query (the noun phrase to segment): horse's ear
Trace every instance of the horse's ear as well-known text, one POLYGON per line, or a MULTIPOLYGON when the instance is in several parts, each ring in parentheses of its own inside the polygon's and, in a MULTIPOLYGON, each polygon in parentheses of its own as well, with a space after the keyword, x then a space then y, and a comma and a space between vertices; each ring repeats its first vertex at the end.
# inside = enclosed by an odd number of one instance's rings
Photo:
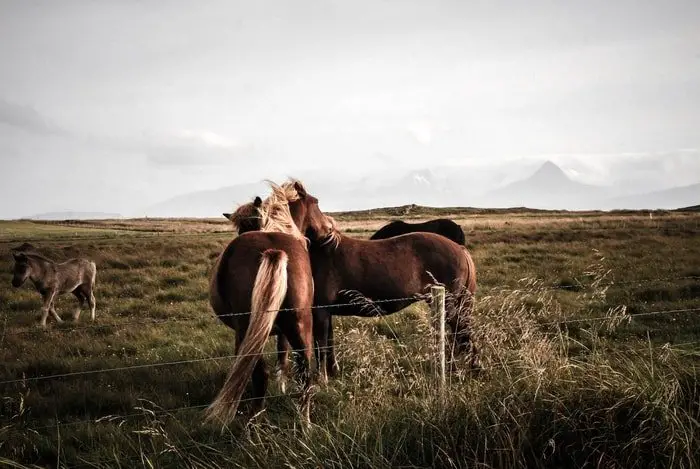
POLYGON ((256 208, 262 207, 261 206, 263 201, 262 200, 259 196, 256 196, 253 202, 253 206, 256 208))
POLYGON ((304 187, 301 182, 297 181, 294 182, 294 187, 298 194, 301 198, 305 198, 307 195, 307 193, 304 187))
POLYGON ((230 213, 223 213, 223 216, 228 219, 232 221, 232 214, 230 213))

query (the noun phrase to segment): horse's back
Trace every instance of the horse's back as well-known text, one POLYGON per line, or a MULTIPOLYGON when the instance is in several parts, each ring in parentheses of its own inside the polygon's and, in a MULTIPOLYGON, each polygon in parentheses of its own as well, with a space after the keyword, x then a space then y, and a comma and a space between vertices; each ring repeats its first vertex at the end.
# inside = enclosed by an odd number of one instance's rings
POLYGON ((263 253, 269 249, 283 251, 287 257, 288 287, 296 296, 306 297, 308 302, 312 301, 313 283, 309 256, 302 242, 290 235, 274 232, 251 231, 238 236, 229 243, 220 256, 216 266, 213 270, 210 286, 210 301, 216 312, 225 311, 232 313, 249 311, 253 285, 260 266, 263 253), (297 295, 298 291, 302 291, 301 295, 297 295))
POLYGON ((460 285, 471 285, 470 290, 475 287, 475 272, 474 264, 470 254, 464 246, 443 235, 432 232, 412 232, 382 241, 387 245, 383 250, 385 255, 391 256, 392 252, 396 254, 395 261, 401 262, 401 258, 413 263, 410 267, 419 271, 426 276, 428 271, 437 280, 444 283, 456 280, 460 285), (413 256, 406 256, 407 251, 413 252, 413 256))

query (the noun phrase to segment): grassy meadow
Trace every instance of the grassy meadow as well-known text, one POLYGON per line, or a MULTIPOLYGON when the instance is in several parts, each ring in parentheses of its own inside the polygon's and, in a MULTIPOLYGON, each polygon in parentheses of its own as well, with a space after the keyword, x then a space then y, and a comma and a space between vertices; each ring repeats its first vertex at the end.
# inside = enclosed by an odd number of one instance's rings
POLYGON ((215 397, 232 362, 234 333, 215 318, 208 303, 208 278, 215 258, 234 236, 228 220, 154 219, 63 222, 0 221, 0 463, 3 467, 288 468, 403 467, 497 468, 511 467, 700 468, 700 212, 553 212, 518 210, 431 209, 412 207, 333 214, 344 233, 364 239, 392 218, 422 220, 444 215, 462 224, 479 273, 473 327, 483 369, 470 374, 458 356, 452 361, 445 390, 440 394, 435 369, 435 336, 427 306, 421 302, 386 318, 335 318, 335 341, 342 374, 317 390, 312 406, 312 428, 305 434, 299 426, 295 385, 283 396, 273 378, 274 340, 268 342, 271 385, 266 411, 251 421, 236 422, 226 429, 203 424, 203 410, 215 397), (42 299, 29 282, 17 290, 11 286, 12 247, 28 241, 56 262, 81 255, 97 262, 96 321, 92 323, 86 308, 77 324, 70 319, 78 301, 70 294, 58 298, 56 311, 67 321, 59 325, 50 317, 46 331, 36 326, 42 299))

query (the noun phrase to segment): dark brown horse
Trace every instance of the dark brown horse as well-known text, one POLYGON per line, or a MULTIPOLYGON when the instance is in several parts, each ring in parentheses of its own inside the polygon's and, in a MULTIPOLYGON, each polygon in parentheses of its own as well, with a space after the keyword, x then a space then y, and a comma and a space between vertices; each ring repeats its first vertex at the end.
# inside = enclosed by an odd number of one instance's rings
POLYGON ((314 334, 321 352, 321 367, 325 366, 328 373, 334 375, 338 368, 334 355, 332 322, 331 315, 345 315, 372 316, 393 314, 422 299, 432 285, 443 284, 447 292, 447 320, 455 336, 455 342, 459 351, 472 352, 472 364, 476 364, 476 350, 470 341, 469 321, 473 304, 473 296, 476 290, 476 268, 469 252, 465 247, 435 233, 410 233, 382 240, 364 240, 348 237, 339 232, 335 227, 330 234, 306 232, 311 242, 310 253, 315 285, 314 334), (320 308, 319 305, 337 305, 355 302, 352 306, 337 306, 330 309, 320 308), (405 298, 405 300, 384 302, 380 305, 372 302, 378 300, 391 300, 405 298))
POLYGON ((253 383, 253 412, 263 407, 268 378, 262 353, 273 326, 277 327, 293 347, 300 352, 298 356, 299 373, 304 387, 302 395, 302 420, 309 422, 310 401, 309 392, 312 382, 309 366, 312 346, 312 307, 314 287, 306 240, 298 227, 309 233, 328 232, 331 225, 329 220, 319 211, 317 199, 307 193, 300 182, 291 182, 280 186, 272 185, 273 193, 259 208, 261 231, 247 232, 232 240, 217 260, 210 283, 210 303, 221 320, 236 331, 236 359, 223 387, 207 411, 207 420, 217 419, 226 424, 234 419, 240 399, 251 376, 253 383), (294 217, 290 211, 294 205, 294 217))
POLYGON ((430 232, 442 235, 460 245, 465 245, 465 235, 463 230, 460 225, 451 220, 442 218, 440 219, 435 219, 420 223, 409 223, 402 220, 395 220, 382 227, 369 238, 371 240, 384 239, 409 233, 418 232, 430 232))

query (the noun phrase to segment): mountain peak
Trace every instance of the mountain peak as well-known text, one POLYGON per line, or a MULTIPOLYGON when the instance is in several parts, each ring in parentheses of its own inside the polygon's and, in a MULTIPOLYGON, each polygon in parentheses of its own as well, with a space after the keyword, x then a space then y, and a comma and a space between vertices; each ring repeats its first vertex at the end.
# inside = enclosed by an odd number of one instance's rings
POLYGON ((532 179, 544 181, 553 181, 570 180, 563 170, 551 161, 546 161, 533 175, 531 178, 532 179))

